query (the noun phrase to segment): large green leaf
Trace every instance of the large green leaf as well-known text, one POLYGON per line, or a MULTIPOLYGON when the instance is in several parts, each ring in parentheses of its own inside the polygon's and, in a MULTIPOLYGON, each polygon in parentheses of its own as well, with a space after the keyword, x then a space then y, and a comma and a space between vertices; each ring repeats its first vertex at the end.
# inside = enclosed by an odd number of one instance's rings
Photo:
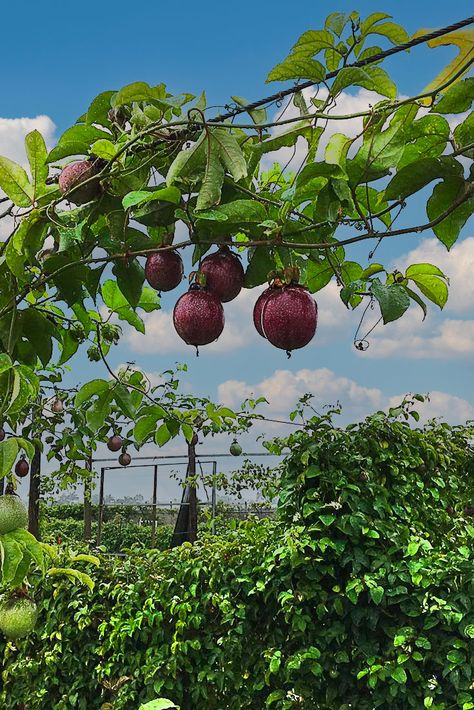
MULTIPOLYGON (((427 203, 427 213, 431 222, 452 207, 453 203, 462 198, 472 186, 461 177, 452 177, 435 186, 432 194, 427 203)), ((440 241, 449 249, 451 248, 458 238, 461 230, 467 220, 474 213, 474 197, 472 197, 463 203, 432 229, 440 241)))
POLYGON ((178 153, 170 167, 167 174, 166 181, 168 185, 172 185, 179 179, 194 175, 199 171, 203 171, 206 158, 206 133, 202 132, 196 142, 189 148, 178 153))
POLYGON ((36 129, 25 136, 25 146, 30 168, 34 195, 37 197, 44 186, 49 173, 48 167, 46 163, 47 155, 46 145, 43 137, 36 129))
POLYGON ((95 395, 99 394, 110 388, 110 382, 102 379, 97 379, 88 382, 83 385, 77 393, 75 397, 75 406, 79 407, 85 402, 91 399, 95 395))
POLYGON ((109 387, 108 389, 100 393, 86 413, 86 419, 88 426, 95 434, 103 425, 107 416, 109 415, 111 402, 113 398, 113 390, 109 387))
POLYGON ((3 560, 1 568, 2 575, 1 576, 3 584, 9 584, 15 577, 18 568, 23 558, 24 553, 21 545, 14 540, 9 538, 6 534, 0 537, 0 542, 3 548, 3 560))
POLYGON ((211 130, 212 136, 218 146, 219 154, 221 161, 226 169, 232 176, 236 182, 247 176, 247 166, 246 161, 239 144, 234 136, 228 130, 213 128, 211 130))
POLYGON ((120 261, 116 261, 112 270, 117 279, 117 285, 128 303, 133 307, 137 306, 140 300, 145 276, 143 268, 137 259, 133 259, 128 262, 120 261))
POLYGON ((22 167, 13 161, 5 157, 0 157, 0 187, 15 205, 22 207, 29 207, 32 203, 34 196, 34 192, 33 187, 30 183, 26 172, 22 167))
POLYGON ((474 77, 469 77, 453 85, 447 90, 439 101, 435 104, 431 110, 436 113, 449 114, 460 113, 470 109, 474 100, 474 77))
POLYGON ((324 66, 318 61, 310 58, 299 53, 295 53, 287 57, 284 61, 280 63, 271 70, 267 77, 266 82, 305 79, 310 80, 315 83, 321 82, 325 77, 326 72, 324 66))
POLYGON ((168 202, 179 205, 181 194, 180 190, 173 186, 168 187, 150 191, 145 191, 143 190, 130 192, 122 199, 122 203, 125 210, 135 206, 151 201, 155 201, 155 200, 168 202))
POLYGON ((136 412, 136 407, 134 406, 130 391, 123 385, 116 384, 113 389, 113 393, 115 401, 126 417, 132 420, 135 418, 136 412))
POLYGON ((339 71, 331 87, 331 94, 336 95, 349 86, 361 86, 367 89, 392 98, 396 98, 396 86, 391 80, 386 72, 379 67, 367 67, 363 69, 356 67, 346 67, 339 71))
POLYGON ((430 274, 416 273, 411 272, 410 276, 407 269, 407 277, 411 279, 425 296, 442 309, 446 303, 448 298, 448 288, 446 283, 439 276, 430 274))
POLYGON ((385 194, 386 198, 390 200, 403 199, 416 192, 424 187, 435 179, 444 178, 448 179, 453 178, 458 178, 463 175, 463 168, 460 162, 452 158, 446 156, 444 157, 423 159, 404 167, 398 171, 386 187, 385 194))
POLYGON ((11 472, 18 454, 19 448, 16 438, 9 437, 0 443, 0 479, 2 478, 11 472))
POLYGON ((202 179, 196 204, 197 211, 208 209, 220 203, 221 191, 224 179, 224 170, 220 155, 220 145, 211 133, 207 138, 206 159, 204 173, 202 179))
POLYGON ((87 155, 90 147, 93 143, 100 139, 110 140, 111 134, 92 125, 84 124, 77 124, 66 130, 60 138, 56 147, 52 149, 47 158, 47 162, 54 162, 68 156, 79 155, 87 155))
POLYGON ((410 304, 410 298, 405 288, 399 284, 393 284, 385 285, 377 278, 372 280, 371 291, 379 303, 384 324, 396 320, 401 317, 408 308, 410 304))
POLYGON ((247 288, 252 288, 266 282, 269 272, 275 268, 275 262, 270 250, 262 247, 257 247, 249 259, 249 263, 245 275, 244 286, 247 288))
POLYGON ((292 54, 297 54, 302 56, 311 57, 326 49, 330 49, 334 47, 334 36, 327 30, 310 30, 303 33, 293 47, 292 54))
MULTIPOLYGON (((474 144, 474 112, 471 112, 463 122, 456 126, 454 130, 454 137, 457 145, 461 147, 474 144)), ((471 151, 473 150, 471 146, 471 151)))

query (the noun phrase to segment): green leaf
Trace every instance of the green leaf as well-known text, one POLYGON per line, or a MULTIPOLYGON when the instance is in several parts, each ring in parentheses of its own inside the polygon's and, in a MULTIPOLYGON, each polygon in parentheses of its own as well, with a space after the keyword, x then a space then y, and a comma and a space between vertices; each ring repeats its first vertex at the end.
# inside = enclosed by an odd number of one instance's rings
POLYGON ((107 126, 109 124, 108 113, 111 107, 111 100, 116 92, 109 90, 101 93, 93 99, 84 118, 85 119, 85 123, 90 124, 96 123, 107 126))
POLYGON ((30 168, 34 195, 37 197, 41 189, 44 185, 49 173, 48 165, 46 165, 47 153, 46 145, 43 137, 36 129, 25 136, 25 146, 30 168))
POLYGON ((408 308, 410 304, 410 299, 405 288, 399 284, 384 285, 377 277, 372 281, 371 288, 372 293, 379 303, 384 324, 395 320, 401 317, 408 308))
POLYGON ((128 209, 137 205, 156 200, 160 201, 169 202, 175 204, 179 204, 181 197, 181 193, 179 189, 173 186, 151 191, 140 190, 128 193, 122 200, 122 202, 124 209, 128 209))
POLYGON ((22 334, 31 344, 44 367, 46 367, 51 359, 53 351, 52 337, 57 335, 57 330, 53 323, 38 311, 33 308, 29 308, 22 311, 21 316, 22 334))
POLYGON ((208 136, 207 145, 207 151, 205 168, 196 204, 196 210, 204 210, 212 207, 220 203, 221 191, 224 179, 224 170, 220 156, 220 146, 212 134, 208 136))
POLYGON ((454 131, 454 137, 457 145, 461 147, 474 144, 474 112, 471 112, 467 117, 461 124, 457 125, 454 131))
POLYGON ((34 191, 32 186, 29 181, 26 171, 21 166, 5 157, 0 157, 0 187, 15 205, 22 207, 30 207, 34 198, 34 191))
POLYGON ((445 274, 436 266, 432 264, 428 263, 420 263, 418 264, 413 264, 408 267, 405 272, 406 277, 410 278, 417 275, 433 275, 445 278, 445 274))
POLYGON ((376 605, 379 605, 381 602, 385 592, 384 588, 379 586, 377 586, 369 589, 369 593, 371 598, 376 605))
POLYGON ((134 428, 134 437, 139 446, 148 438, 150 434, 156 430, 157 426, 157 422, 163 418, 165 414, 163 409, 161 413, 149 414, 138 419, 134 428))
POLYGON ((325 23, 325 28, 333 32, 340 37, 344 29, 348 22, 352 19, 357 22, 359 15, 356 11, 350 13, 334 12, 327 16, 325 23))
POLYGON ((165 445, 171 438, 171 434, 166 423, 163 423, 156 431, 154 439, 156 444, 159 446, 165 445))
POLYGON ((45 565, 43 551, 41 544, 30 532, 25 529, 19 528, 3 536, 3 540, 7 539, 7 538, 14 541, 26 549, 31 557, 36 563, 40 571, 44 573, 45 569, 45 565))
POLYGON ((373 26, 382 20, 387 19, 391 19, 391 15, 387 14, 383 12, 375 12, 370 14, 367 18, 360 23, 360 32, 362 37, 365 37, 369 31, 373 28, 373 26))
POLYGON ((441 99, 435 104, 430 111, 443 114, 449 114, 460 113, 469 110, 474 100, 474 77, 470 77, 458 82, 449 88, 441 99))
POLYGON ((146 703, 140 706, 139 710, 165 710, 177 708, 179 707, 173 703, 173 702, 164 698, 159 698, 146 703))
POLYGON ((6 585, 14 579, 18 568, 23 559, 24 553, 22 546, 8 536, 8 535, 0 536, 0 542, 3 549, 3 556, 1 568, 1 574, 2 583, 6 585))
POLYGON ((410 37, 405 29, 399 24, 392 22, 387 22, 380 24, 374 24, 363 33, 365 37, 370 34, 377 34, 386 37, 393 45, 403 44, 409 41, 410 37))
POLYGON ((94 401, 86 413, 86 419, 88 427, 95 433, 102 427, 108 414, 109 416, 111 402, 113 398, 113 390, 107 387, 107 390, 103 391, 94 401))
POLYGON ((90 153, 100 158, 107 160, 113 159, 117 152, 117 148, 111 140, 105 139, 99 139, 92 144, 90 148, 90 153))
POLYGON ((407 676, 406 672, 403 668, 399 667, 395 667, 390 673, 391 677, 398 683, 401 684, 405 684, 407 681, 407 676))
MULTIPOLYGON (((471 184, 467 182, 462 178, 455 178, 453 177, 435 186, 432 194, 427 203, 427 210, 428 218, 432 221, 451 208, 454 202, 464 196, 467 190, 471 189, 471 184)), ((474 196, 462 203, 462 204, 438 224, 433 227, 433 231, 441 242, 449 249, 453 246, 457 239, 463 226, 474 211, 474 196)))
POLYGON ((410 195, 418 191, 436 179, 443 178, 447 179, 459 177, 463 176, 463 167, 460 162, 452 158, 446 156, 444 157, 422 159, 409 164, 399 170, 388 184, 385 191, 385 195, 388 200, 404 199, 410 195))
POLYGON ((52 149, 47 158, 48 163, 54 162, 68 156, 88 154, 91 145, 100 139, 110 140, 111 134, 92 125, 81 125, 77 124, 66 130, 60 138, 56 147, 52 149))
POLYGON ((189 148, 179 153, 169 168, 166 179, 167 185, 172 186, 176 180, 196 174, 198 170, 202 171, 206 160, 206 133, 202 132, 196 142, 189 148))
POLYGON ((211 128, 211 133, 213 138, 217 143, 220 157, 223 164, 226 169, 232 176, 236 182, 247 176, 247 164, 241 148, 235 137, 227 130, 220 128, 211 128))
POLYGON ((97 379, 86 383, 80 389, 77 393, 75 397, 75 407, 79 407, 85 402, 91 399, 95 395, 99 394, 110 388, 110 382, 102 379, 97 379))
POLYGON ((446 303, 448 298, 448 288, 446 284, 442 279, 435 275, 425 274, 412 274, 409 278, 413 281, 423 294, 430 300, 442 309, 446 303))
POLYGON ((257 247, 249 259, 249 263, 246 270, 244 284, 245 288, 252 288, 266 282, 269 272, 275 268, 275 262, 270 250, 263 247, 257 247))
POLYGON ((291 54, 282 62, 273 68, 268 75, 266 81, 268 83, 274 81, 286 81, 292 79, 305 79, 310 80, 315 83, 321 82, 325 77, 326 72, 324 67, 320 62, 300 54, 291 54))
POLYGON ((370 90, 375 91, 391 98, 396 98, 396 87, 390 79, 385 71, 378 67, 368 67, 363 69, 356 67, 345 67, 339 71, 331 87, 331 94, 336 95, 340 93, 346 88, 350 86, 361 86, 370 90))
POLYGON ((132 420, 135 418, 136 412, 136 407, 135 407, 130 393, 126 386, 117 384, 113 388, 113 392, 114 398, 117 404, 124 414, 124 415, 132 420))
POLYGON ((117 279, 117 285, 128 303, 133 307, 137 306, 140 300, 143 285, 145 277, 143 268, 137 259, 133 259, 128 262, 120 261, 116 261, 112 270, 117 279))
POLYGON ((326 49, 332 49, 334 46, 334 36, 327 30, 309 30, 302 34, 292 49, 292 54, 296 54, 307 57, 311 57, 326 49))
POLYGON ((0 353, 0 374, 7 371, 12 368, 13 364, 11 359, 9 355, 5 353, 0 353))
POLYGON ((346 136, 340 133, 336 133, 331 136, 327 144, 325 151, 325 161, 328 163, 336 164, 340 166, 344 169, 348 151, 355 139, 346 136))
POLYGON ((52 567, 47 570, 47 576, 65 576, 69 577, 72 581, 77 580, 82 584, 86 586, 92 591, 94 587, 94 583, 90 576, 77 570, 70 568, 56 568, 52 567))
POLYGON ((0 443, 0 479, 1 479, 12 471, 15 461, 17 457, 19 448, 16 438, 10 437, 0 443))
MULTIPOLYGON (((265 123, 267 119, 267 112, 265 108, 249 109, 248 112, 254 123, 257 124, 265 123)), ((238 105, 245 108, 249 105, 249 102, 244 98, 240 96, 231 96, 231 99, 238 105)))
POLYGON ((421 308, 423 312, 423 321, 426 317, 427 313, 427 307, 425 303, 416 292, 412 291, 411 289, 406 286, 405 287, 405 288, 407 292, 411 299, 415 301, 421 308))

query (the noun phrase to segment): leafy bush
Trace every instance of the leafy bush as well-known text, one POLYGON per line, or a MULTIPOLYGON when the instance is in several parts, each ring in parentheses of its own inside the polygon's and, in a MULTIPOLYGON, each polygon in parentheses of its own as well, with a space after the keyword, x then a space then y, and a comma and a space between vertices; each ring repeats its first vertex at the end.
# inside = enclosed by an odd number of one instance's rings
POLYGON ((187 544, 173 550, 143 552, 118 561, 105 560, 95 574, 96 585, 92 595, 57 579, 38 583, 35 596, 42 607, 38 630, 24 641, 3 646, 3 682, 0 704, 7 710, 27 704, 29 710, 43 707, 93 709, 107 703, 118 710, 132 709, 161 695, 184 708, 207 707, 211 710, 250 708, 303 708, 322 710, 435 708, 473 709, 474 605, 473 527, 470 522, 474 457, 468 444, 473 430, 432 425, 419 431, 379 413, 360 424, 340 431, 324 416, 280 444, 290 447, 282 483, 280 521, 246 521, 222 537, 202 536, 194 546, 187 544))

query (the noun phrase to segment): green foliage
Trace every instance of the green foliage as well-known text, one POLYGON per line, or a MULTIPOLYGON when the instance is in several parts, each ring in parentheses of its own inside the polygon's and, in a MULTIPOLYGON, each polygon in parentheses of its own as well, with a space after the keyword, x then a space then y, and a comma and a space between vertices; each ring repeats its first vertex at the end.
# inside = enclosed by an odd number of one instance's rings
POLYGON ((226 531, 225 537, 202 536, 194 546, 188 544, 166 552, 133 553, 124 560, 105 560, 92 572, 95 583, 92 593, 51 577, 34 585, 40 621, 29 639, 3 647, 3 683, 0 699, 6 710, 26 701, 32 710, 48 703, 59 708, 99 708, 105 703, 118 710, 150 703, 162 695, 181 707, 238 708, 361 708, 469 708, 474 701, 471 672, 474 647, 473 575, 471 507, 474 457, 468 444, 474 432, 470 428, 431 423, 421 430, 408 427, 408 419, 417 419, 414 396, 386 414, 378 412, 363 422, 339 430, 329 416, 310 418, 305 428, 268 446, 274 451, 290 450, 284 462, 279 521, 249 521, 226 531))

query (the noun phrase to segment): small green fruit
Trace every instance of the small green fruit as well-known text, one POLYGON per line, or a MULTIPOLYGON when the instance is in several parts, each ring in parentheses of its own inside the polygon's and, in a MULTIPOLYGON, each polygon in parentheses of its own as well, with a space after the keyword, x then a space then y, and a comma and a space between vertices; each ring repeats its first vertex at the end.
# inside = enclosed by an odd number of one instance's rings
POLYGON ((26 597, 14 597, 5 600, 0 603, 0 629, 6 637, 13 640, 25 637, 33 630, 37 620, 37 607, 34 601, 26 597))
POLYGON ((28 523, 28 513, 25 506, 18 496, 9 494, 0 496, 0 535, 8 533, 19 528, 26 528, 28 523))
POLYGON ((242 449, 241 447, 235 439, 231 444, 229 449, 231 454, 234 456, 240 456, 242 453, 242 449))

